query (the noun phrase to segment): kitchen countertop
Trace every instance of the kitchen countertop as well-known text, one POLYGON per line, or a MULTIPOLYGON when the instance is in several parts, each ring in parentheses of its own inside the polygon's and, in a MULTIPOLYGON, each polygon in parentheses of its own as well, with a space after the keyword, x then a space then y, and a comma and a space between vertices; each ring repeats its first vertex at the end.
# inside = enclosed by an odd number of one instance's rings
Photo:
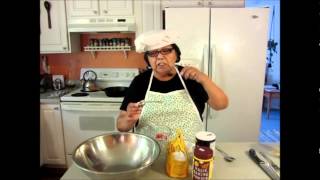
MULTIPOLYGON (((232 162, 226 162, 220 152, 216 151, 216 155, 214 160, 213 175, 213 179, 260 179, 258 180, 266 179, 266 180, 270 179, 258 165, 254 163, 252 159, 246 154, 250 148, 254 148, 258 151, 262 151, 263 152, 278 165, 280 164, 279 151, 279 144, 261 144, 257 142, 239 142, 235 143, 229 142, 220 143, 216 142, 218 146, 225 151, 236 158, 236 160, 232 162)), ((140 179, 175 179, 167 176, 165 170, 165 156, 160 156, 154 164, 150 168, 140 179)), ((90 178, 85 174, 77 167, 73 163, 70 167, 62 177, 61 180, 89 180, 90 178)), ((189 175, 186 179, 192 179, 191 172, 192 166, 189 162, 189 175)))
POLYGON ((42 93, 40 93, 40 103, 47 104, 55 104, 60 103, 60 97, 65 94, 69 92, 78 88, 79 87, 76 87, 72 88, 66 88, 62 90, 47 90, 46 92, 42 93))

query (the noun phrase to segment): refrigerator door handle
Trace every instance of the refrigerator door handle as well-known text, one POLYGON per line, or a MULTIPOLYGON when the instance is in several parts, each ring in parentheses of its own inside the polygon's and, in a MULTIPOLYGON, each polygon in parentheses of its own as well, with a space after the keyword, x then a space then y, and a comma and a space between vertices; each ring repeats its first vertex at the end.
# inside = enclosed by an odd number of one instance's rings
POLYGON ((209 48, 207 44, 206 43, 203 47, 202 58, 202 63, 201 67, 202 66, 201 68, 203 72, 209 76, 210 74, 209 68, 208 66, 210 58, 209 53, 209 48))
MULTIPOLYGON (((209 58, 208 74, 209 78, 216 83, 217 79, 216 66, 216 45, 213 44, 212 43, 208 53, 209 58)), ((207 120, 214 120, 218 115, 218 111, 216 111, 213 109, 208 105, 207 114, 207 120)), ((207 122, 206 124, 208 124, 207 122)))
POLYGON ((209 65, 210 77, 211 79, 217 81, 218 77, 217 79, 216 66, 216 45, 212 44, 212 46, 211 46, 209 54, 210 54, 210 62, 208 62, 212 65, 210 67, 209 65))

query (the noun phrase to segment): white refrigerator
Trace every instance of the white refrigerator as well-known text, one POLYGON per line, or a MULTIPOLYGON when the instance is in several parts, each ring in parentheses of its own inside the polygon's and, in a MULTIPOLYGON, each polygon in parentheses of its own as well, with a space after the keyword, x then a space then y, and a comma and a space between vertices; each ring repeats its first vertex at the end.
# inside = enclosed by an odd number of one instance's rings
POLYGON ((226 142, 231 141, 235 142, 246 141, 258 141, 260 129, 262 109, 264 81, 266 64, 269 8, 165 8, 165 16, 164 21, 165 29, 177 31, 180 37, 177 43, 181 51, 181 64, 186 65, 192 65, 197 67, 207 74, 218 86, 222 88, 229 98, 229 105, 225 110, 217 111, 207 107, 203 116, 206 130, 213 132, 217 135, 217 141, 222 141, 226 142))

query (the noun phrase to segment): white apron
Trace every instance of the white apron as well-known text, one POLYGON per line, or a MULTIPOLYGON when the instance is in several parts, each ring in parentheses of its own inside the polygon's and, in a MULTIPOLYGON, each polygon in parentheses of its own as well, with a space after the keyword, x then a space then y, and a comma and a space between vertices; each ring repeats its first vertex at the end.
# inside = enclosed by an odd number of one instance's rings
POLYGON ((187 141, 191 142, 195 141, 195 135, 198 131, 202 131, 204 130, 202 121, 198 110, 191 97, 181 76, 176 67, 175 69, 183 85, 184 89, 174 91, 166 93, 155 92, 150 90, 153 78, 154 72, 152 72, 149 83, 145 98, 146 103, 143 108, 139 119, 139 123, 136 129, 139 133, 139 129, 149 125, 164 125, 171 128, 172 134, 175 137, 176 129, 179 128, 183 131, 184 136, 187 141), (162 101, 159 103, 148 103, 148 101, 162 101))

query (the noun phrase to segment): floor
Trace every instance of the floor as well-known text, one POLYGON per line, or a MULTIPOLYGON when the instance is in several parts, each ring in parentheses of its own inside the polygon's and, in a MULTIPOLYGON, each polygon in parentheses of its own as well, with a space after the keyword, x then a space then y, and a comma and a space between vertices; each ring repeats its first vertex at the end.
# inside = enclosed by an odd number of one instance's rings
POLYGON ((262 113, 261 127, 260 134, 260 142, 264 142, 279 143, 280 141, 280 110, 276 110, 272 109, 272 110, 270 113, 269 119, 267 119, 266 111, 264 110, 262 113))
POLYGON ((66 171, 67 170, 66 168, 50 167, 46 167, 42 166, 40 169, 40 180, 59 180, 63 175, 66 171))

